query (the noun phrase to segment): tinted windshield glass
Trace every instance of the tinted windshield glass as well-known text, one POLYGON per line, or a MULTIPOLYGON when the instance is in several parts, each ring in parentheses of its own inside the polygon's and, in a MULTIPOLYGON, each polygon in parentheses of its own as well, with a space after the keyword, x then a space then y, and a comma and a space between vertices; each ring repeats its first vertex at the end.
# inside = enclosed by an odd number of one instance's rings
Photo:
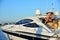
POLYGON ((35 23, 29 23, 22 26, 31 27, 38 27, 40 26, 35 23))
POLYGON ((15 24, 23 24, 28 23, 34 21, 31 19, 24 19, 19 21, 15 24))

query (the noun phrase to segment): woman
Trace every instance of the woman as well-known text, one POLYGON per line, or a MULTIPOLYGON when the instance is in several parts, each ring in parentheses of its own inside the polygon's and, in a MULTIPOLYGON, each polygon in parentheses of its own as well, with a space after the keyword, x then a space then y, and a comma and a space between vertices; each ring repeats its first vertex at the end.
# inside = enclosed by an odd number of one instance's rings
POLYGON ((49 17, 51 18, 48 20, 52 22, 52 25, 54 29, 55 32, 56 28, 55 23, 54 13, 52 11, 49 17))
POLYGON ((45 23, 43 24, 47 24, 48 22, 52 22, 52 25, 54 29, 55 32, 56 28, 55 23, 54 13, 53 12, 49 12, 46 14, 45 23))
POLYGON ((49 21, 50 16, 49 18, 50 13, 49 12, 46 14, 45 23, 43 24, 47 24, 49 21))

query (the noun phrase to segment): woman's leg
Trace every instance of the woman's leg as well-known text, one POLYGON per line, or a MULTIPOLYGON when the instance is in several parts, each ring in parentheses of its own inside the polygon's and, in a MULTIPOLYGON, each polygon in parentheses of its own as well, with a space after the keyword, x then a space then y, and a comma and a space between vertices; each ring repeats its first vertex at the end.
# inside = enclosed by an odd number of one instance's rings
POLYGON ((54 19, 52 25, 54 29, 54 31, 56 31, 56 27, 54 19))

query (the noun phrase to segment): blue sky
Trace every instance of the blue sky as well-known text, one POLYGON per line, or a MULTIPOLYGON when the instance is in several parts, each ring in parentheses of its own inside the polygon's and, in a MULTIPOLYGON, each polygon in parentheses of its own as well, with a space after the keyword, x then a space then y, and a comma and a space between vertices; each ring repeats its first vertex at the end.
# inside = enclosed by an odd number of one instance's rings
MULTIPOLYGON (((42 15, 43 14, 47 12, 47 11, 51 9, 52 0, 0 0, 0 23, 3 22, 1 23, 8 22, 14 22, 20 19, 21 18, 27 17, 30 16, 35 16, 35 13, 36 9, 42 10, 41 11, 42 15)), ((54 11, 58 10, 60 13, 60 0, 53 0, 54 6, 54 11)))

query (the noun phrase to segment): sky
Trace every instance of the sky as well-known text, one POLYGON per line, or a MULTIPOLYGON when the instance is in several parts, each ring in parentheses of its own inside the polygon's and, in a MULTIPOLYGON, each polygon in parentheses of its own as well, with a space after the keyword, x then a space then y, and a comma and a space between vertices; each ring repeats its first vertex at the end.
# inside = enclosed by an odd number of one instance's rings
MULTIPOLYGON (((14 22, 21 19, 22 18, 32 16, 36 16, 35 12, 38 8, 40 10, 42 14, 44 14, 49 10, 51 10, 52 2, 52 0, 0 0, 0 23, 10 22, 14 22)), ((53 0, 54 6, 54 11, 58 10, 60 13, 60 0, 53 0)))

